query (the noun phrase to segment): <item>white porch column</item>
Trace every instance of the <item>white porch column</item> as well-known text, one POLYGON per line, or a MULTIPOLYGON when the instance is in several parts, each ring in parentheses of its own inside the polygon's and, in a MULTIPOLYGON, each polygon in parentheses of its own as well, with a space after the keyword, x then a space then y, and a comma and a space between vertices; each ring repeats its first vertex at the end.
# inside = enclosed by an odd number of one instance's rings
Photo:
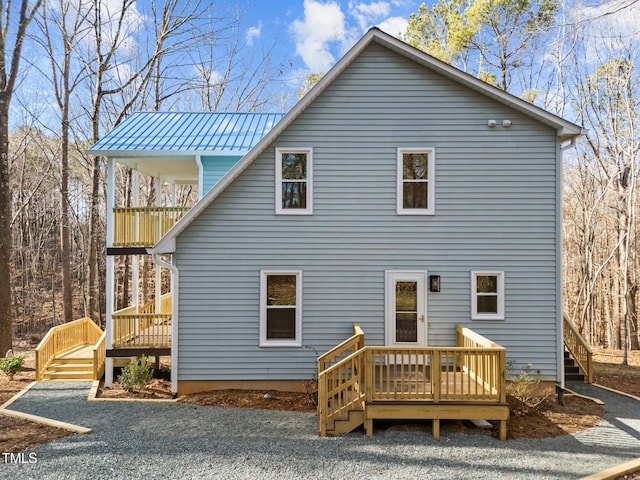
MULTIPOLYGON (((155 312, 160 314, 161 308, 161 268, 158 264, 154 263, 155 277, 155 312)), ((162 206, 162 201, 163 181, 159 176, 156 180, 155 191, 155 205, 159 207, 162 206)))
MULTIPOLYGON (((131 293, 133 305, 135 306, 135 314, 139 313, 139 256, 135 254, 132 258, 132 271, 131 276, 132 280, 131 293)), ((132 170, 132 207, 139 207, 139 192, 140 188, 139 175, 136 164, 136 169, 132 170)), ((140 225, 136 224, 136 232, 140 231, 140 225)), ((138 332, 138 326, 136 323, 136 335, 138 332)))
MULTIPOLYGON (((115 260, 113 255, 107 255, 106 262, 106 350, 111 350, 113 347, 113 320, 112 315, 114 310, 115 288, 115 260)), ((114 215, 113 211, 115 204, 115 173, 114 162, 112 158, 107 158, 107 187, 106 210, 106 244, 107 248, 113 247, 114 237, 114 215)), ((113 380, 113 357, 107 357, 105 367, 105 387, 111 388, 113 380)))

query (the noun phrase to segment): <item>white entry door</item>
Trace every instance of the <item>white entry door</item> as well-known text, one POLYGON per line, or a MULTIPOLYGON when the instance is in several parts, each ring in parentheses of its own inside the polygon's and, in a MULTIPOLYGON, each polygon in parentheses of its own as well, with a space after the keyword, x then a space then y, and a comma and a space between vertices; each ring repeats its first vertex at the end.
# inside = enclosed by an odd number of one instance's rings
POLYGON ((390 346, 427 346, 426 293, 426 271, 386 271, 386 344, 390 346))

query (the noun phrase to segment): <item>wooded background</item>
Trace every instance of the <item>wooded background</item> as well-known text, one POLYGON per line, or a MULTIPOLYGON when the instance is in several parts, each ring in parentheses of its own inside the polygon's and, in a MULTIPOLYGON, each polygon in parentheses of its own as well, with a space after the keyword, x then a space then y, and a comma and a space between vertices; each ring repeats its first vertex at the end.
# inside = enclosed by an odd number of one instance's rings
MULTIPOLYGON (((296 92, 283 94, 277 80, 289 66, 287 59, 274 57, 275 43, 263 45, 259 56, 248 56, 242 29, 242 13, 236 10, 221 11, 208 2, 150 1, 142 27, 135 0, 108 2, 97 0, 22 2, 0 5, 0 58, 6 59, 0 70, 0 124, 8 133, 8 145, 5 150, 0 127, 0 247, 0 307, 0 353, 11 347, 11 339, 1 325, 12 325, 15 338, 37 341, 50 326, 85 316, 101 321, 104 309, 105 247, 105 159, 87 156, 83 151, 133 110, 287 111, 296 92), (12 120, 2 115, 11 103, 12 120), (39 82, 28 81, 36 72, 39 82)), ((575 1, 531 0, 441 0, 431 5, 420 5, 412 16, 401 39, 489 83, 585 127, 589 132, 564 154, 564 311, 592 344, 626 350, 640 348, 638 333, 638 168, 640 95, 637 72, 640 7, 636 0, 612 1, 595 4, 575 1)), ((118 262, 118 307, 129 305, 128 263, 118 262)), ((130 205, 132 183, 130 171, 118 169, 118 204, 130 205)), ((143 176, 140 183, 140 205, 154 205, 155 184, 143 176)), ((311 71, 297 93, 301 97, 323 74, 311 71)), ((186 186, 179 191, 179 204, 193 204, 195 193, 186 186)), ((152 279, 153 266, 144 259, 142 273, 152 279)), ((151 294, 143 280, 140 294, 147 300, 151 294)))

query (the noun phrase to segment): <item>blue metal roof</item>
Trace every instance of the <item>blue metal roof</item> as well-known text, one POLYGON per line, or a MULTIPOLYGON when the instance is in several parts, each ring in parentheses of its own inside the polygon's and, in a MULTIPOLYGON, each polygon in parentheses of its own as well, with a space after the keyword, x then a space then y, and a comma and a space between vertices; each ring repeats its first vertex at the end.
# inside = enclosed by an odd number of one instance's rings
POLYGON ((281 113, 229 113, 207 112, 138 112, 132 114, 117 127, 107 134, 87 151, 91 153, 108 156, 122 156, 146 153, 164 154, 207 153, 217 152, 226 153, 246 153, 267 134, 270 129, 285 115, 281 113))

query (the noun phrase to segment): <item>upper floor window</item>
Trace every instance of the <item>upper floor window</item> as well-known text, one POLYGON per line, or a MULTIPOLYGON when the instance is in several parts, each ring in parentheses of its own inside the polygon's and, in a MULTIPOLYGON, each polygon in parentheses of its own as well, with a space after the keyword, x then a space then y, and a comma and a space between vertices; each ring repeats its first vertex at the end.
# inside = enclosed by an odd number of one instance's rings
POLYGON ((486 272, 473 271, 471 274, 472 290, 471 288, 472 306, 472 320, 504 320, 504 272, 486 272))
POLYGON ((397 155, 397 214, 426 215, 434 214, 435 191, 434 187, 435 165, 435 151, 431 148, 418 149, 410 148, 399 148, 397 155))
POLYGON ((313 210, 312 205, 312 148, 276 148, 276 214, 312 214, 313 210))

